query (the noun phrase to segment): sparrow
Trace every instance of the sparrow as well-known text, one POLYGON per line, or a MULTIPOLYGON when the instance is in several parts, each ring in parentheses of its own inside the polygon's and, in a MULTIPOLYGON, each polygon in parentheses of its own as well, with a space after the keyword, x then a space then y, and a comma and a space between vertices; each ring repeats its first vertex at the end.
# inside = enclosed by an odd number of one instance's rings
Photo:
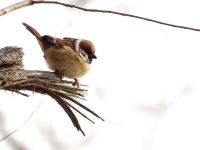
POLYGON ((80 86, 79 81, 77 78, 84 76, 90 69, 91 64, 93 59, 97 59, 97 58, 95 54, 95 48, 94 44, 90 41, 89 40, 72 38, 66 37, 62 39, 58 38, 48 35, 41 36, 38 31, 26 23, 22 23, 26 28, 29 31, 35 36, 44 54, 44 58, 48 66, 51 70, 55 71, 56 74, 62 81, 63 77, 72 78, 76 81, 72 84, 78 87, 80 86))

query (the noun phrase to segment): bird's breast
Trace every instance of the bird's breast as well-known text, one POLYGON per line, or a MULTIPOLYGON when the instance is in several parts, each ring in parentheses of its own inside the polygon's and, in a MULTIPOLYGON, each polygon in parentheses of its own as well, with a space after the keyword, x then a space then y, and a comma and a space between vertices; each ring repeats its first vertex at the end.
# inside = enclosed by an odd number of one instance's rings
POLYGON ((84 75, 88 72, 90 68, 90 64, 83 60, 79 55, 79 54, 74 51, 69 47, 65 46, 66 47, 51 47, 46 50, 44 54, 44 57, 50 69, 59 71, 60 72, 64 74, 64 76, 68 77, 69 78, 76 78, 80 77, 84 75))

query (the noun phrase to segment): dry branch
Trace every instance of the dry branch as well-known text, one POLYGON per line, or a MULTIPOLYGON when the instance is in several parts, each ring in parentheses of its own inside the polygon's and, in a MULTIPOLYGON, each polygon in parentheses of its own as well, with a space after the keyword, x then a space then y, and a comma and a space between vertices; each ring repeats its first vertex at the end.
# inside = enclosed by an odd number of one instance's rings
POLYGON ((198 31, 199 33, 200 29, 196 28, 190 27, 179 25, 169 23, 152 19, 145 17, 134 15, 126 13, 123 13, 115 11, 106 10, 94 9, 90 9, 82 7, 76 6, 77 5, 68 4, 60 2, 54 1, 53 1, 35 0, 24 0, 26 1, 19 2, 15 4, 14 4, 2 9, 0 9, 0 16, 3 15, 4 15, 12 11, 28 6, 36 4, 56 4, 64 6, 69 8, 73 8, 88 12, 103 13, 105 13, 117 15, 129 17, 143 20, 159 24, 172 27, 184 29, 188 30, 197 31, 198 31))
POLYGON ((29 96, 23 91, 31 91, 43 94, 46 94, 53 98, 64 110, 70 118, 73 124, 77 129, 77 130, 82 132, 83 135, 85 135, 79 123, 77 118, 73 112, 72 109, 90 121, 95 123, 90 119, 77 108, 68 102, 70 102, 86 111, 100 119, 104 120, 94 112, 79 102, 84 98, 87 91, 85 89, 72 86, 72 81, 63 80, 62 82, 53 72, 44 71, 30 70, 24 70, 22 61, 23 59, 23 55, 22 48, 14 47, 6 47, 1 49, 0 50, 0 89, 15 92, 24 96, 29 96))

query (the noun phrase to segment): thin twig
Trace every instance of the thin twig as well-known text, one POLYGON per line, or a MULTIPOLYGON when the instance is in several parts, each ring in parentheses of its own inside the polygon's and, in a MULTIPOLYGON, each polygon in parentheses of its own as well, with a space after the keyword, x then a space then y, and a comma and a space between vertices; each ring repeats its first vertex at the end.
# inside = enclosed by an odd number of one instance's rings
POLYGON ((93 12, 97 13, 97 12, 101 13, 105 13, 117 15, 129 17, 143 20, 159 24, 172 27, 184 29, 189 30, 196 31, 200 31, 200 29, 196 28, 190 27, 179 25, 169 23, 161 21, 155 19, 151 19, 146 17, 143 17, 126 13, 119 12, 115 11, 107 10, 94 9, 90 9, 74 5, 55 1, 50 1, 36 0, 38 1, 32 0, 24 0, 26 1, 19 2, 15 4, 9 6, 0 10, 0 16, 3 15, 4 15, 12 11, 28 6, 36 4, 56 4, 64 6, 69 8, 73 8, 88 12, 93 12))
POLYGON ((102 118, 93 111, 88 108, 74 99, 72 97, 68 97, 67 95, 62 93, 58 91, 56 91, 56 94, 60 95, 60 97, 62 97, 70 101, 84 109, 90 113, 103 121, 105 120, 102 118))
POLYGON ((196 28, 189 27, 180 25, 177 25, 173 24, 160 21, 154 19, 146 18, 148 17, 143 17, 139 16, 126 13, 123 13, 115 11, 107 10, 93 9, 89 9, 85 8, 70 4, 66 4, 61 2, 53 1, 35 1, 33 0, 32 3, 33 4, 43 4, 41 3, 57 4, 67 7, 71 8, 75 8, 81 10, 91 12, 96 12, 105 13, 118 15, 123 16, 135 18, 147 21, 153 22, 159 24, 173 27, 177 28, 188 29, 186 30, 200 31, 200 29, 196 28))
POLYGON ((75 107, 66 101, 65 102, 65 103, 77 112, 85 118, 94 124, 95 122, 88 117, 80 111, 75 107))
POLYGON ((28 118, 24 121, 25 122, 13 131, 8 134, 2 138, 1 137, 0 142, 6 139, 21 129, 24 125, 28 123, 28 122, 34 114, 41 104, 41 101, 37 106, 31 113, 28 118))
POLYGON ((29 95, 20 91, 18 91, 10 90, 10 91, 18 94, 26 97, 29 97, 29 95))

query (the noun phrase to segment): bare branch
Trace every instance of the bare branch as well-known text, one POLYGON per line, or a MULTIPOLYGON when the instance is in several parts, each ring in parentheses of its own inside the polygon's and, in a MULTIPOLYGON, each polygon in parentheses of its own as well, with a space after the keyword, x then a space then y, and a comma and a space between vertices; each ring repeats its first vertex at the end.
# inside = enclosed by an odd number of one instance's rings
POLYGON ((14 4, 0 10, 0 16, 3 15, 4 15, 10 12, 21 8, 27 6, 32 5, 32 0, 24 0, 24 1, 17 3, 14 4))
POLYGON ((172 27, 184 29, 188 30, 197 31, 198 31, 199 33, 200 29, 196 28, 190 27, 179 25, 169 23, 153 19, 152 19, 145 17, 129 14, 127 13, 123 13, 115 11, 106 10, 94 9, 90 9, 82 7, 77 6, 75 5, 63 3, 61 2, 53 1, 33 0, 26 0, 21 2, 20 2, 7 7, 0 10, 0 16, 15 10, 28 6, 36 4, 56 4, 64 6, 69 8, 73 8, 88 12, 100 13, 104 13, 117 15, 129 17, 143 20, 159 24, 172 27))
POLYGON ((70 101, 87 112, 100 119, 104 120, 94 112, 78 101, 84 99, 87 89, 79 88, 72 86, 73 81, 63 80, 62 83, 58 77, 57 77, 55 73, 46 71, 26 70, 22 69, 23 63, 22 65, 23 55, 22 48, 14 47, 6 47, 1 49, 0 50, 0 90, 6 90, 10 91, 15 92, 24 96, 29 96, 21 91, 31 91, 36 92, 42 94, 46 94, 53 98, 63 109, 68 115, 74 125, 78 131, 81 131, 83 135, 85 135, 81 127, 77 118, 71 109, 75 110, 81 115, 87 119, 92 122, 89 118, 74 106, 66 101, 70 101))

